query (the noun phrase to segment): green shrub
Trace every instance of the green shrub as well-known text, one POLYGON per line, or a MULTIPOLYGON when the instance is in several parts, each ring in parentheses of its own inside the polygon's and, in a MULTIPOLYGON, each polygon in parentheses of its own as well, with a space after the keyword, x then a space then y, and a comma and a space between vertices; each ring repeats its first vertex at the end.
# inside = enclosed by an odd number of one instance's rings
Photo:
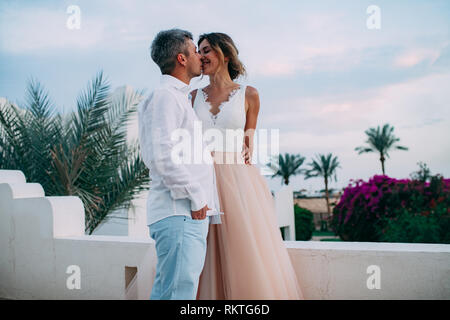
POLYGON ((337 206, 333 209, 333 213, 331 225, 333 230, 345 241, 373 241, 396 242, 449 243, 450 243, 450 179, 444 179, 441 175, 432 176, 430 182, 405 179, 399 180, 383 176, 376 176, 366 182, 358 180, 355 186, 349 185, 345 190, 337 206))
POLYGON ((429 217, 402 209, 395 218, 390 219, 387 222, 386 226, 382 231, 380 238, 381 241, 392 242, 417 243, 436 243, 440 242, 440 230, 436 215, 429 217))
POLYGON ((307 209, 299 207, 298 204, 294 204, 295 224, 295 232, 297 241, 306 241, 312 239, 312 234, 315 228, 313 218, 313 213, 307 209))

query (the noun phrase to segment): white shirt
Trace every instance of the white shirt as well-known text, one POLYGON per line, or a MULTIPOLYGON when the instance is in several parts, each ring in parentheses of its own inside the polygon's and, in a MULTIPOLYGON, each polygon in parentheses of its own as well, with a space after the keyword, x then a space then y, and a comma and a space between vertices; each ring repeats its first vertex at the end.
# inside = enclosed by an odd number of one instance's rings
POLYGON ((175 77, 168 75, 161 75, 161 83, 138 108, 139 138, 141 155, 145 164, 149 169, 151 178, 149 194, 147 201, 147 226, 171 215, 182 215, 191 216, 191 211, 198 211, 206 205, 211 209, 206 214, 211 217, 210 223, 220 223, 220 208, 215 180, 215 174, 212 157, 209 152, 205 152, 202 163, 176 163, 172 157, 172 149, 179 143, 171 138, 174 131, 180 128, 190 135, 192 147, 197 142, 205 149, 207 145, 202 141, 194 141, 194 122, 199 120, 194 111, 188 98, 190 87, 175 77))

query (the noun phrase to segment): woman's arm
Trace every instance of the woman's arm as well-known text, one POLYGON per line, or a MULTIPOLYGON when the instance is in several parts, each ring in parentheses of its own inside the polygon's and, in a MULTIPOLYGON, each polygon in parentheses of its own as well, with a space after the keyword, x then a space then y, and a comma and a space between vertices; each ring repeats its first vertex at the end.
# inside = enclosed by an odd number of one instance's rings
POLYGON ((244 143, 243 148, 245 163, 250 165, 251 161, 251 157, 253 153, 253 143, 254 133, 256 129, 257 121, 260 105, 259 95, 257 89, 251 86, 247 86, 245 95, 246 113, 246 122, 244 130, 245 131, 244 138, 244 143))

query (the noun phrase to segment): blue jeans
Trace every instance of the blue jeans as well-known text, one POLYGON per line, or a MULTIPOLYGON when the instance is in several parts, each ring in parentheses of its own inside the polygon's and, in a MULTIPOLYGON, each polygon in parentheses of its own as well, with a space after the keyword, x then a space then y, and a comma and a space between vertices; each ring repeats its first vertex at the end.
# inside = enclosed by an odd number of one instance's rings
POLYGON ((195 220, 187 216, 170 216, 168 217, 149 225, 150 235, 155 241, 157 260, 156 275, 150 298, 152 300, 196 300, 199 278, 204 265, 206 253, 207 241, 206 241, 209 228, 209 217, 202 220, 195 220))

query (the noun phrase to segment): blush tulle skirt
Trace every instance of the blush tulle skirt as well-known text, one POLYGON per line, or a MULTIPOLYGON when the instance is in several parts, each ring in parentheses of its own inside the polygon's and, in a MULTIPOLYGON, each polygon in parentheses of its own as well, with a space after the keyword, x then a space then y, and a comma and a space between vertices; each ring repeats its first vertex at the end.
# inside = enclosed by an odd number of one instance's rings
POLYGON ((237 164, 228 164, 230 155, 236 162, 241 159, 239 153, 231 152, 215 152, 213 155, 217 186, 222 215, 222 224, 210 224, 207 241, 207 251, 204 267, 200 277, 197 296, 197 300, 247 300, 260 299, 281 300, 304 299, 293 267, 278 226, 273 198, 264 177, 260 174, 259 169, 253 165, 237 164))

